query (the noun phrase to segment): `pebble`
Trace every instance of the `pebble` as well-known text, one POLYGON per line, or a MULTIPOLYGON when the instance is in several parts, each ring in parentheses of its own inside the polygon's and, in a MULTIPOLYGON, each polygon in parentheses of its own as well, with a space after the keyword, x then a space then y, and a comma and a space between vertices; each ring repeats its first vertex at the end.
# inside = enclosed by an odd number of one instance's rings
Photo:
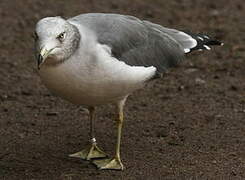
POLYGON ((189 74, 195 72, 199 70, 200 69, 194 68, 190 68, 186 70, 185 69, 185 73, 189 74))
POLYGON ((206 82, 206 81, 200 78, 196 78, 195 81, 196 84, 205 84, 206 82))

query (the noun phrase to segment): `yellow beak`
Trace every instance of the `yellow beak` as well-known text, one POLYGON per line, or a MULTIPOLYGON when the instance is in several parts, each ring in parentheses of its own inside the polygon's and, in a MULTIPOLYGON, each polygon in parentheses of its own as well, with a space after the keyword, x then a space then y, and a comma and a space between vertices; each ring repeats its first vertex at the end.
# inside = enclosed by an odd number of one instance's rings
POLYGON ((40 66, 44 63, 46 59, 49 55, 50 53, 53 49, 47 50, 46 48, 42 48, 39 55, 38 54, 37 61, 38 69, 40 69, 40 66))

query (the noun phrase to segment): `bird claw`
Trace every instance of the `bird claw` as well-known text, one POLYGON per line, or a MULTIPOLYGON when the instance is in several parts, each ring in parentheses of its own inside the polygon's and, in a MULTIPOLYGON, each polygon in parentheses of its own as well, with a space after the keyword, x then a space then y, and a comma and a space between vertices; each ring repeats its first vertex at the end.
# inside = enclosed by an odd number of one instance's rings
POLYGON ((115 170, 123 170, 125 169, 120 159, 121 158, 114 157, 116 158, 110 159, 105 159, 97 160, 93 160, 92 163, 96 165, 98 169, 102 170, 106 169, 115 170))
POLYGON ((93 143, 91 147, 86 148, 79 152, 69 155, 69 157, 82 158, 80 159, 88 160, 100 158, 104 158, 108 157, 107 154, 102 151, 96 144, 97 143, 93 143))

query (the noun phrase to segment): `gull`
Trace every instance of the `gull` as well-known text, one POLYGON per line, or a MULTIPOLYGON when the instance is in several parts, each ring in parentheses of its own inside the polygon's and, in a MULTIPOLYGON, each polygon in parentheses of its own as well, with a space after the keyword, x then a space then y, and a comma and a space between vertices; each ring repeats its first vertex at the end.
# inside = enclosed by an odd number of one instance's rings
POLYGON ((120 154, 121 135, 123 122, 123 109, 128 96, 137 90, 145 87, 146 84, 157 78, 161 77, 168 68, 177 66, 184 58, 186 54, 196 50, 210 49, 210 45, 222 45, 222 43, 204 34, 199 34, 167 28, 160 25, 131 16, 117 14, 90 13, 83 14, 67 19, 60 17, 47 17, 42 19, 37 22, 35 32, 35 43, 38 68, 38 72, 43 82, 50 91, 73 104, 80 105, 89 110, 90 124, 90 146, 69 156, 90 160, 100 169, 109 169, 122 170, 125 168, 121 161, 120 154), (116 106, 117 122, 117 139, 115 156, 111 159, 98 146, 96 141, 94 127, 95 107, 106 104, 113 104, 116 106))

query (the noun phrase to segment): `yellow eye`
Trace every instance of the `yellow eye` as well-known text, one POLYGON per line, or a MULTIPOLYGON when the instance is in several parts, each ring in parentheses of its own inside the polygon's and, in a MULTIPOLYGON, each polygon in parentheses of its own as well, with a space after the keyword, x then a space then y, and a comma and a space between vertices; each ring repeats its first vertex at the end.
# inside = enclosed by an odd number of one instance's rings
POLYGON ((62 33, 57 36, 57 38, 59 41, 63 41, 65 37, 65 32, 62 33))

